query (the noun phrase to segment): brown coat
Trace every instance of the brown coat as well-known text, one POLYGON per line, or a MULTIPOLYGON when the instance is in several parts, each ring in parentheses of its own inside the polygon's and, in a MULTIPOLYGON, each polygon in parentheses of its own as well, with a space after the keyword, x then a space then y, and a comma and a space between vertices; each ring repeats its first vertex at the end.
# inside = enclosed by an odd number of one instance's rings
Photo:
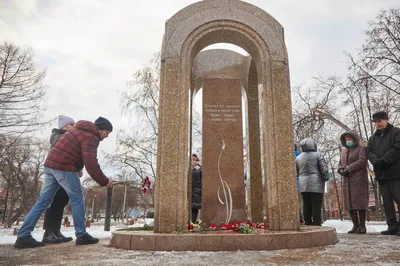
POLYGON ((367 161, 366 148, 358 144, 360 139, 357 133, 350 131, 343 134, 340 139, 343 147, 340 155, 339 168, 347 168, 350 173, 348 176, 343 176, 343 184, 342 188, 344 207, 347 210, 367 210, 369 201, 369 189, 367 165, 367 161), (350 135, 353 137, 355 144, 350 148, 346 146, 345 135, 350 135))

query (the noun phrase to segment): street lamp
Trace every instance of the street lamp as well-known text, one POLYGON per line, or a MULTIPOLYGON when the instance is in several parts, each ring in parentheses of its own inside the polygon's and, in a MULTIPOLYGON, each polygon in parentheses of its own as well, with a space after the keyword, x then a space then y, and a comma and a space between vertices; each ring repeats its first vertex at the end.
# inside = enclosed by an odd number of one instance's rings
MULTIPOLYGON (((126 212, 126 199, 127 189, 127 185, 125 184, 124 194, 123 205, 123 216, 127 217, 126 218, 126 224, 128 224, 128 218, 126 212)), ((124 217, 122 217, 122 221, 124 221, 124 217)))

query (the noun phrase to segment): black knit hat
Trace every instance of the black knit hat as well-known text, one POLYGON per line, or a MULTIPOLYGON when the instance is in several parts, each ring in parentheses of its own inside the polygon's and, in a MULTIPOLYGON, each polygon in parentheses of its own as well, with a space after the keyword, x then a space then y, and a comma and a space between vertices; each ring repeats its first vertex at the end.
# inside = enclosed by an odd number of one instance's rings
POLYGON ((377 112, 372 115, 372 119, 374 122, 380 120, 388 120, 388 114, 386 112, 382 111, 378 112, 377 112))
POLYGON ((109 120, 100 116, 100 117, 95 120, 95 124, 98 129, 101 130, 105 130, 112 131, 113 129, 113 127, 109 120))

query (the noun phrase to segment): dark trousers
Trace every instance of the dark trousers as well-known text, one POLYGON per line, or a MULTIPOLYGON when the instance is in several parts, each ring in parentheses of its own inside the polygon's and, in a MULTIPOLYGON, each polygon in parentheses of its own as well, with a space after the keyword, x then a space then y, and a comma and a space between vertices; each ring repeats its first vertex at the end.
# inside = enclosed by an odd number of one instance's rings
POLYGON ((300 194, 302 195, 303 203, 303 213, 305 225, 320 225, 322 224, 321 219, 321 211, 323 199, 323 193, 303 192, 300 194))
POLYGON ((384 208, 385 210, 387 224, 390 231, 397 231, 399 226, 400 222, 398 222, 394 204, 395 201, 399 209, 400 205, 400 179, 388 179, 379 181, 380 190, 382 195, 384 208))
POLYGON ((197 217, 199 212, 199 209, 195 208, 192 208, 192 214, 191 219, 193 224, 194 223, 197 221, 197 217))
POLYGON ((67 194, 64 189, 60 187, 55 196, 51 205, 46 211, 44 219, 44 229, 47 231, 57 232, 60 231, 62 219, 63 219, 63 214, 65 206, 68 204, 69 198, 67 194))

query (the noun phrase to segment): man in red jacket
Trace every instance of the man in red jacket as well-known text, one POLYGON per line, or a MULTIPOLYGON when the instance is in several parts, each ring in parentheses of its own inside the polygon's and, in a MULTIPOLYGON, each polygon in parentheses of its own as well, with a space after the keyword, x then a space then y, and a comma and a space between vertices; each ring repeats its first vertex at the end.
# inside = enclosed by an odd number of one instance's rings
POLYGON ((86 232, 84 202, 81 184, 77 172, 81 170, 85 167, 89 175, 99 184, 108 188, 112 188, 112 181, 104 175, 98 163, 97 156, 97 150, 99 143, 111 133, 113 129, 112 125, 106 118, 100 117, 94 123, 87 121, 80 121, 76 124, 75 128, 63 134, 59 140, 52 148, 45 162, 43 186, 38 199, 36 203, 26 217, 22 226, 18 233, 18 237, 14 245, 17 248, 30 248, 42 246, 46 244, 37 241, 30 235, 34 228, 43 211, 50 205, 56 193, 60 186, 64 189, 70 198, 76 237, 76 245, 94 244, 98 243, 98 239, 93 237, 86 232))

